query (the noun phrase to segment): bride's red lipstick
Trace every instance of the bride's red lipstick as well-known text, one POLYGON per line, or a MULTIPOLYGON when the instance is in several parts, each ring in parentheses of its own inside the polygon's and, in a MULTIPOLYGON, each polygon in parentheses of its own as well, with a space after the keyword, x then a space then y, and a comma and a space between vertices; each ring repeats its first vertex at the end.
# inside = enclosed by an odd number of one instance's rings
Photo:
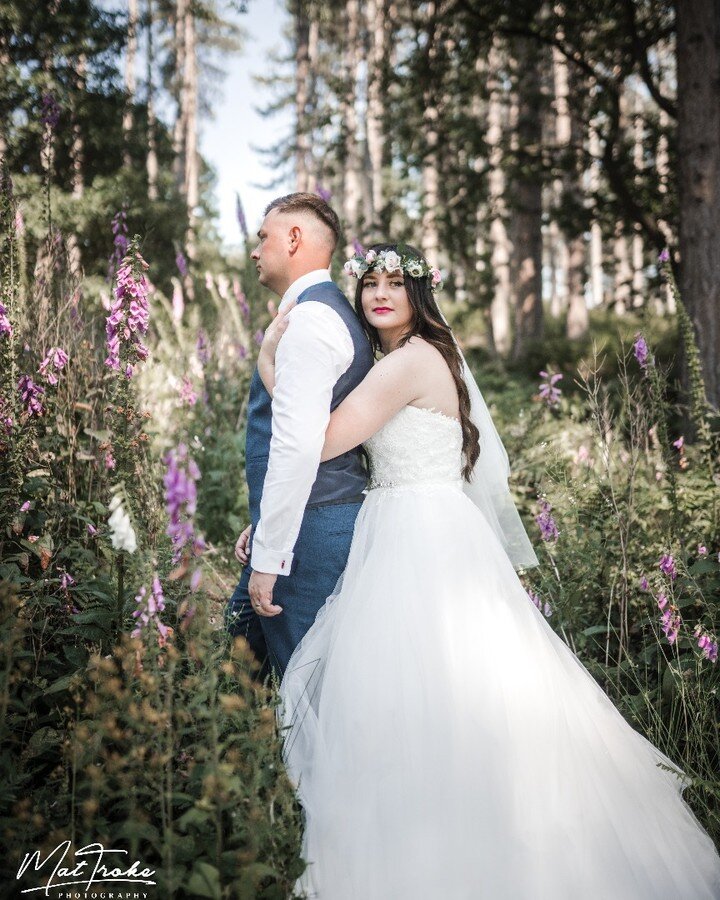
POLYGON ((391 308, 385 307, 377 307, 372 309, 374 313, 378 313, 380 314, 393 311, 391 308))

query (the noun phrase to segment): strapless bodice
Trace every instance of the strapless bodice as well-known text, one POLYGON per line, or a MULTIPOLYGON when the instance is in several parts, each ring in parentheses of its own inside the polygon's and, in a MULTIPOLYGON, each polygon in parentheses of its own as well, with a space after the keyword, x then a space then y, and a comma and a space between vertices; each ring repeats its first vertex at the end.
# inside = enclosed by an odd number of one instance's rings
POLYGON ((371 472, 369 489, 407 485, 447 482, 460 485, 462 481, 462 430, 458 420, 431 409, 410 406, 406 406, 375 433, 364 445, 369 455, 371 472))

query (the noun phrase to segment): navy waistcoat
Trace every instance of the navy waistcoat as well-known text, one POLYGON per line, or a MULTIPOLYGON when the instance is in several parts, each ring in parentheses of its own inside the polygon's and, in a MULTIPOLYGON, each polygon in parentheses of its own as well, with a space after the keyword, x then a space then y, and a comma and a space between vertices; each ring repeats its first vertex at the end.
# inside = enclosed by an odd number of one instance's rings
MULTIPOLYGON (((246 434, 246 475, 252 524, 256 526, 260 516, 260 502, 268 465, 272 427, 271 398, 264 386, 256 368, 251 381, 246 434)), ((330 281, 310 286, 298 296, 297 304, 310 300, 326 304, 336 311, 347 327, 352 338, 354 355, 350 366, 334 385, 330 409, 335 409, 342 401, 363 379, 372 367, 374 360, 369 342, 352 307, 337 285, 330 281)), ((360 448, 356 448, 340 456, 320 464, 308 501, 308 506, 317 506, 357 499, 367 485, 367 476, 361 460, 360 448)))

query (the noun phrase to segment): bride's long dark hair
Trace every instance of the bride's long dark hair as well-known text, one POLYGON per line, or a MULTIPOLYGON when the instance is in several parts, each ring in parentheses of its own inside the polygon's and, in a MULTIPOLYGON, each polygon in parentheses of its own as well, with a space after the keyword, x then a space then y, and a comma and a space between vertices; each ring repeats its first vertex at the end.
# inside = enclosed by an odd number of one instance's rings
MULTIPOLYGON (((479 432, 470 417, 470 399, 463 373, 462 361, 450 329, 442 318, 432 291, 429 276, 413 277, 403 271, 405 287, 412 311, 412 319, 408 331, 401 339, 398 346, 402 346, 413 336, 420 336, 439 351, 450 369, 458 394, 463 443, 462 447, 465 461, 462 472, 464 478, 468 481, 480 453, 479 432)), ((355 310, 376 355, 382 350, 378 330, 370 325, 364 313, 362 305, 363 276, 358 282, 355 297, 355 310)), ((403 244, 401 249, 395 244, 380 243, 368 248, 377 252, 391 250, 405 257, 412 255, 425 262, 421 253, 413 247, 403 244)))

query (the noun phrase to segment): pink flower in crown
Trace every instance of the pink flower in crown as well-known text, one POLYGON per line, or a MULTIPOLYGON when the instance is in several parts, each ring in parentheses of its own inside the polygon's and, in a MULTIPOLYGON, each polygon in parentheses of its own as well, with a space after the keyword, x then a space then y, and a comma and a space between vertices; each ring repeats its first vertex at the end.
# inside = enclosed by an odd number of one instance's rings
POLYGON ((432 268, 430 273, 431 279, 431 284, 436 285, 440 284, 442 280, 442 276, 440 270, 436 268, 432 268))
POLYGON ((371 249, 366 252, 365 257, 365 261, 368 265, 372 265, 377 259, 378 255, 376 251, 371 249))

